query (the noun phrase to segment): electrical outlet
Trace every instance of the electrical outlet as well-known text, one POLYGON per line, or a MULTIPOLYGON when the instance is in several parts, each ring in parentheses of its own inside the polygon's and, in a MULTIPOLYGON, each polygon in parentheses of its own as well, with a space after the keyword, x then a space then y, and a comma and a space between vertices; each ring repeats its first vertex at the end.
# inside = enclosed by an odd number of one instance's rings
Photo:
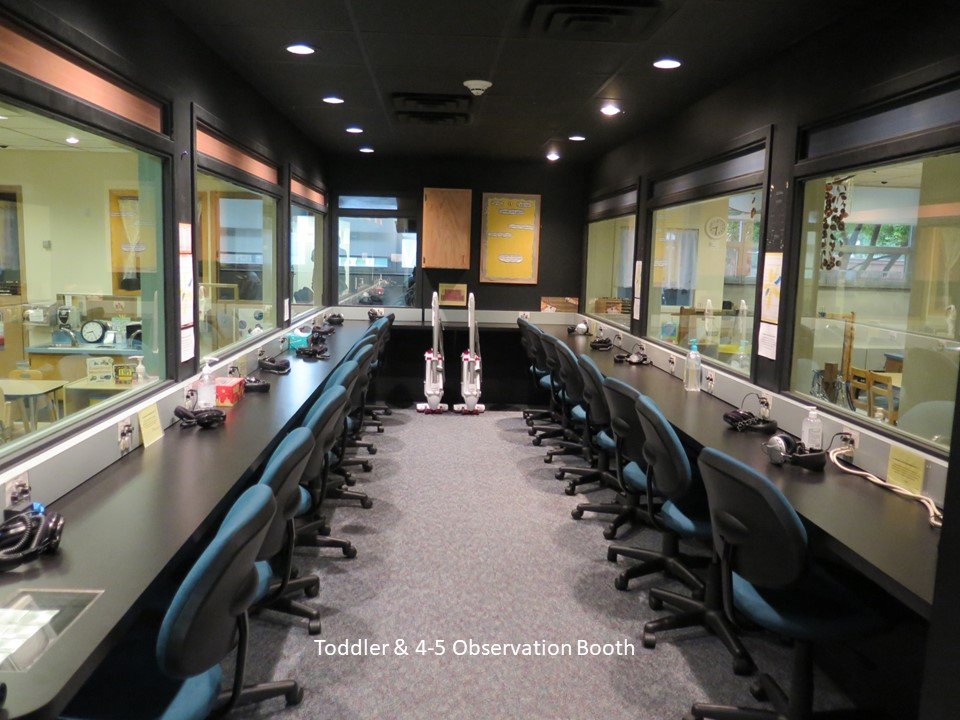
POLYGON ((642 357, 647 355, 646 351, 645 344, 641 343, 637 343, 637 353, 642 357))
POLYGON ((671 354, 668 358, 668 364, 670 369, 670 373, 675 376, 676 364, 676 357, 671 354))
POLYGON ((118 422, 118 443, 121 457, 129 453, 133 448, 133 426, 131 418, 127 418, 118 422))
POLYGON ((707 371, 706 376, 706 390, 712 393, 714 389, 715 381, 715 373, 712 371, 707 371))
POLYGON ((521 319, 530 320, 530 312, 526 311, 519 311, 519 316, 521 319))
POLYGON ((764 420, 769 419, 772 407, 773 395, 768 391, 760 391, 760 410, 759 415, 764 420))
POLYGON ((24 497, 24 493, 29 499, 30 489, 28 475, 27 471, 8 479, 4 485, 4 508, 10 507, 24 497))
POLYGON ((193 403, 195 403, 197 395, 197 391, 193 388, 188 386, 184 388, 184 405, 188 407, 192 407, 193 403))
POLYGON ((860 440, 860 435, 859 431, 854 429, 850 427, 844 426, 841 431, 843 433, 849 435, 852 441, 851 444, 855 449, 859 448, 860 440))

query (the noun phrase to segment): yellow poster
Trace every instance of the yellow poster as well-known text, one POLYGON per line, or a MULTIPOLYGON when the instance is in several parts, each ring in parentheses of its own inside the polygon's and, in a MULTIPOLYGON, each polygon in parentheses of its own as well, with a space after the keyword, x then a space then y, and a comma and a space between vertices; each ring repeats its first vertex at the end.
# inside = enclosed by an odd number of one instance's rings
POLYGON ((538 283, 538 268, 540 221, 540 195, 484 193, 481 235, 481 253, 480 282, 496 283, 533 284, 538 283))
POLYGON ((887 481, 914 493, 922 493, 926 464, 924 456, 896 445, 891 445, 887 473, 887 481))

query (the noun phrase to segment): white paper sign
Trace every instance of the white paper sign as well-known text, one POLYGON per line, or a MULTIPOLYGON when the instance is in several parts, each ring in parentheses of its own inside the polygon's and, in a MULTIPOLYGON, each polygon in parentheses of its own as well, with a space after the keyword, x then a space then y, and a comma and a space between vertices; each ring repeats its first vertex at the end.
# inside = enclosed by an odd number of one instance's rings
POLYGON ((775 361, 777 353, 777 342, 778 326, 770 323, 761 322, 758 337, 758 345, 757 354, 775 361))
POLYGON ((642 274, 642 270, 643 262, 639 260, 635 262, 634 285, 634 294, 637 295, 639 294, 641 286, 642 274))
POLYGON ((783 252, 768 252, 764 256, 761 309, 761 321, 769 323, 778 323, 779 317, 780 294, 782 274, 783 252))
POLYGON ((641 306, 641 301, 640 297, 634 296, 633 301, 633 309, 632 316, 634 320, 640 320, 641 306))
POLYGON ((193 358, 195 354, 194 350, 195 336, 193 327, 181 329, 180 346, 180 362, 185 362, 193 358))

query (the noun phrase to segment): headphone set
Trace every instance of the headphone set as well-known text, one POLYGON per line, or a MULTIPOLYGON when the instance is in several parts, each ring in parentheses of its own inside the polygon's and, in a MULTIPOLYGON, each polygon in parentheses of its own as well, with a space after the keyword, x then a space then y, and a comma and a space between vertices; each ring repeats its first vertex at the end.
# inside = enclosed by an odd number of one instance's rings
POLYGON ((610 338, 604 337, 598 337, 590 342, 590 347, 595 350, 606 351, 612 350, 613 342, 610 338))
POLYGON ((290 373, 290 360, 283 358, 270 357, 268 358, 259 358, 258 363, 259 369, 273 374, 284 375, 290 373))
POLYGON ((331 326, 328 330, 321 326, 314 326, 307 340, 308 344, 304 347, 298 347, 295 351, 297 357, 315 360, 324 360, 329 359, 326 346, 326 336, 336 331, 331 326))
POLYGON ((652 362, 641 348, 640 344, 636 343, 633 350, 630 354, 623 353, 619 353, 614 356, 614 362, 620 364, 625 362, 632 365, 651 365, 652 362))
POLYGON ((35 502, 31 510, 11 517, 0 524, 0 572, 11 570, 23 563, 31 561, 43 554, 53 554, 59 549, 65 519, 58 513, 47 513, 44 507, 35 502))
POLYGON ((333 313, 325 318, 325 322, 330 325, 339 326, 343 325, 344 321, 343 314, 339 313, 333 313))
POLYGON ((575 325, 571 325, 567 327, 567 334, 590 335, 588 326, 586 322, 581 322, 575 325))
POLYGON ((773 464, 779 466, 786 464, 793 464, 812 471, 823 471, 826 463, 826 452, 822 450, 810 451, 802 444, 786 433, 778 432, 760 446, 773 464))
POLYGON ((226 418, 226 414, 222 411, 216 408, 193 410, 187 408, 183 406, 177 406, 174 410, 175 417, 179 419, 181 427, 190 427, 197 426, 203 429, 207 429, 217 427, 223 424, 226 418))
POLYGON ((735 431, 740 432, 752 431, 770 435, 777 432, 778 428, 778 423, 774 420, 761 418, 750 412, 739 409, 724 413, 723 418, 735 431))

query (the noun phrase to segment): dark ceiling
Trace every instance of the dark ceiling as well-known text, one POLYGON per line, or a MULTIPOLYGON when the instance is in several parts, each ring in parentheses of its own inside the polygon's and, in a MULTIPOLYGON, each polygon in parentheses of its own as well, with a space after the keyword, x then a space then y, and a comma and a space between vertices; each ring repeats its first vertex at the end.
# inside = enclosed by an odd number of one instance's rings
POLYGON ((587 161, 759 65, 790 45, 872 4, 858 0, 402 0, 164 0, 166 5, 328 153, 346 154, 370 144, 379 155, 480 156, 503 158, 541 158, 554 145, 566 161, 587 161), (468 121, 463 125, 413 124, 397 121, 396 93, 452 94, 466 101, 468 121), (494 86, 481 98, 471 99, 461 82, 475 78, 491 80, 494 86), (598 112, 605 99, 619 100, 625 113, 608 119, 598 112), (651 62, 665 55, 683 60, 680 70, 655 70, 651 62), (284 49, 296 41, 316 47, 313 56, 294 56, 284 49), (332 106, 321 101, 328 93, 342 96, 346 103, 332 106), (566 137, 575 132, 588 136, 586 142, 572 143, 566 137), (353 124, 363 127, 363 135, 348 135, 344 129, 353 124))

